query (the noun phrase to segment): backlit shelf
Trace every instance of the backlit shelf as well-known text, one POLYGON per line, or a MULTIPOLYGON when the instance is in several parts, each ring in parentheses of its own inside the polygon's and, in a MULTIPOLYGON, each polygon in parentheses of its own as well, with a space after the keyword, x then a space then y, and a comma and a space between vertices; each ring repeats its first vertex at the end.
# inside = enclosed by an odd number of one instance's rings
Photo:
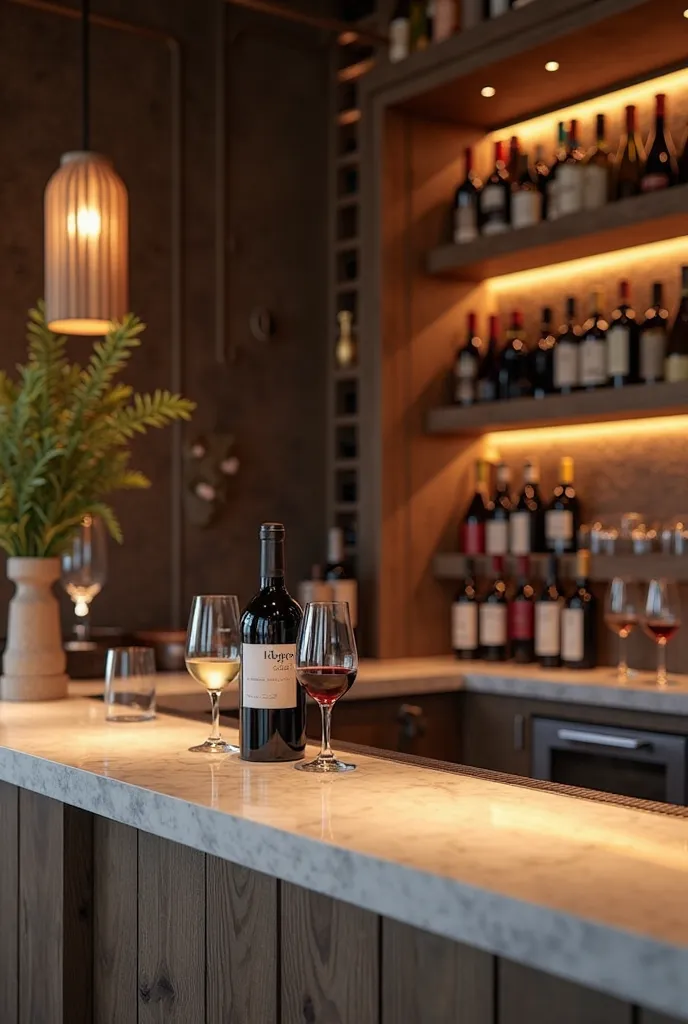
MULTIPOLYGON (((590 579, 594 582, 606 582, 616 577, 631 578, 646 583, 653 578, 663 577, 680 582, 688 581, 688 556, 668 555, 657 552, 643 555, 626 554, 592 555, 590 561, 590 579)), ((437 554, 433 561, 433 573, 437 580, 457 581, 465 578, 467 557, 463 553, 447 552, 437 554)), ((575 574, 575 555, 567 554, 559 557, 558 564, 559 575, 563 579, 572 579, 575 574)), ((489 555, 472 556, 476 574, 480 578, 489 578, 492 573, 492 561, 489 555)), ((542 579, 545 574, 549 556, 539 553, 529 556, 533 578, 542 579)), ((506 556, 507 574, 513 574, 516 568, 515 557, 506 556)))

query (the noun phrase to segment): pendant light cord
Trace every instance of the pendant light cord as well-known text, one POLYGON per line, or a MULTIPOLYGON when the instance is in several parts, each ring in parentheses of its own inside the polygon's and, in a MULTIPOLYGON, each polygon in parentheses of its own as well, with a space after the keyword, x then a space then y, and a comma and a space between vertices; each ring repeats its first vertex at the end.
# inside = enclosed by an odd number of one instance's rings
POLYGON ((90 150, 90 0, 82 0, 81 9, 81 57, 82 83, 82 148, 85 152, 90 150))

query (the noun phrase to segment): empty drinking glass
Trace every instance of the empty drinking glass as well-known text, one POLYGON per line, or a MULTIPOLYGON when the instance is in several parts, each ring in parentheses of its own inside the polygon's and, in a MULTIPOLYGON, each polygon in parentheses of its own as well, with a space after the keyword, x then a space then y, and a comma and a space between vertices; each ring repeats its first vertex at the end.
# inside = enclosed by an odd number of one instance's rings
POLYGON ((144 647, 120 647, 107 651, 105 681, 105 698, 106 720, 114 722, 139 722, 149 720, 155 717, 155 701, 156 679, 155 658, 153 649, 144 647))
POLYGON ((74 608, 77 621, 75 632, 79 640, 88 640, 90 628, 89 621, 90 604, 103 587, 107 577, 107 540, 105 527, 101 519, 87 514, 74 533, 68 546, 63 552, 61 561, 62 565, 61 581, 64 588, 74 603, 74 608))

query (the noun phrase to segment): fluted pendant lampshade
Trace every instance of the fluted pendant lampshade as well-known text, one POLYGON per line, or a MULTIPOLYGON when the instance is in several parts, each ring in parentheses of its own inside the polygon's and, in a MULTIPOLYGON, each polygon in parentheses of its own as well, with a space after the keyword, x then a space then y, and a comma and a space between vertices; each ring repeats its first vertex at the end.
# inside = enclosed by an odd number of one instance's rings
POLYGON ((46 186, 44 209, 45 237, 45 291, 46 317, 49 327, 57 333, 95 336, 105 334, 111 321, 122 318, 128 311, 128 200, 126 188, 106 157, 87 151, 64 153, 59 167, 46 186))

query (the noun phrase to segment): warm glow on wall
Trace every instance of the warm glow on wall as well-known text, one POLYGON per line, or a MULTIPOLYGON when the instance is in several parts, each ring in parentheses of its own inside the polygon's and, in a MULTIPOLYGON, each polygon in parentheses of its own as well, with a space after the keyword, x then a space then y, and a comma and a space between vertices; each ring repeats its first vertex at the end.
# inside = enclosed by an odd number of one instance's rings
POLYGON ((677 441, 683 444, 688 433, 688 415, 674 415, 676 416, 644 418, 620 421, 562 425, 494 432, 485 435, 484 442, 489 450, 501 450, 509 447, 538 446, 558 446, 594 440, 627 440, 637 436, 660 435, 664 437, 677 434, 677 441))

